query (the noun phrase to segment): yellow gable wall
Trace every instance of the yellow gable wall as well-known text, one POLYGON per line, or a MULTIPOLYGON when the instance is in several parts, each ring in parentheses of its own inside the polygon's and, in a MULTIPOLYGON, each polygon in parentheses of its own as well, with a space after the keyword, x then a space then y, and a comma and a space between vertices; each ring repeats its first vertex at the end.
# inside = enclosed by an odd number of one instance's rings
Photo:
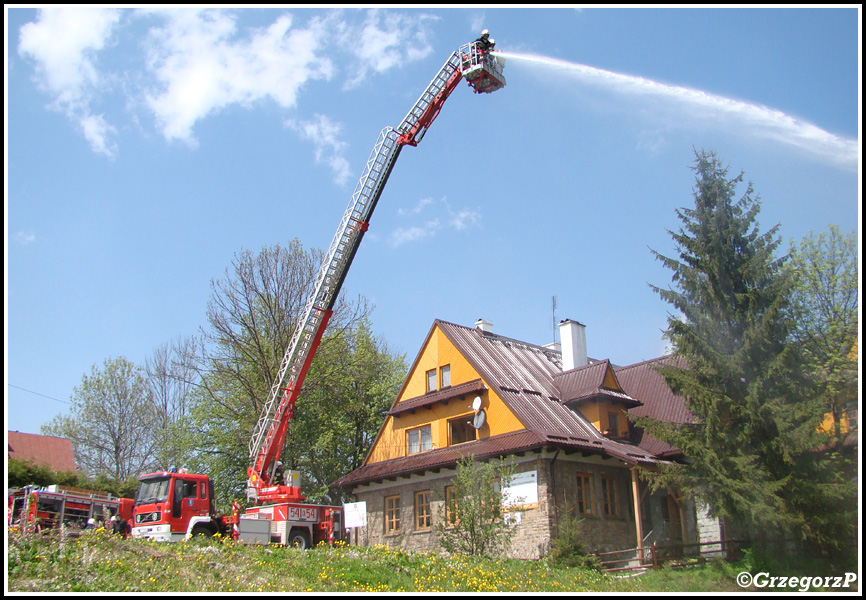
MULTIPOLYGON (((465 415, 470 422, 474 416, 471 406, 475 393, 459 398, 449 399, 447 404, 439 402, 429 407, 420 408, 413 413, 405 413, 396 417, 388 416, 381 433, 370 454, 367 464, 407 456, 407 430, 430 424, 433 449, 449 446, 447 420, 465 415)), ((407 376, 407 380, 397 402, 418 397, 426 394, 427 370, 436 369, 438 383, 442 366, 450 365, 451 387, 479 379, 480 375, 462 355, 440 329, 436 326, 422 350, 414 367, 407 376)), ((479 395, 482 399, 482 407, 487 417, 485 425, 477 432, 480 439, 526 428, 504 403, 491 389, 479 395)))
POLYGON ((611 369, 607 369, 604 381, 603 386, 609 389, 617 390, 618 391, 622 391, 620 386, 619 386, 615 376, 611 369))
POLYGON ((594 425, 597 430, 603 432, 610 427, 610 413, 615 413, 617 416, 617 429, 619 433, 619 437, 628 437, 629 425, 628 419, 622 404, 606 400, 600 401, 599 400, 586 402, 578 406, 578 409, 583 416, 594 425))

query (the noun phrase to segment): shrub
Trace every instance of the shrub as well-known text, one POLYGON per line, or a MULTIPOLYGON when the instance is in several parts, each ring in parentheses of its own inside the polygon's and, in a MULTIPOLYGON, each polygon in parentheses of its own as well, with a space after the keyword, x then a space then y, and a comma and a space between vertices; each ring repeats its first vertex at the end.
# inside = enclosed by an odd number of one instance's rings
POLYGON ((557 535, 551 539, 551 549, 548 556, 550 561, 554 566, 562 568, 580 568, 601 571, 601 564, 597 557, 588 552, 582 538, 581 527, 582 520, 569 516, 562 520, 558 526, 557 535))

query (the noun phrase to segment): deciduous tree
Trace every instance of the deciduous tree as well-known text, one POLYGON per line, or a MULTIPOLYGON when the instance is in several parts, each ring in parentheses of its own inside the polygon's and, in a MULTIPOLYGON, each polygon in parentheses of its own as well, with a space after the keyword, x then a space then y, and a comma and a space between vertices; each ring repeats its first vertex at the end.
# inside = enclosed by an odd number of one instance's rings
POLYGON ((789 267, 795 282, 792 307, 792 317, 795 323, 794 338, 802 352, 810 370, 810 377, 818 386, 830 424, 830 446, 840 452, 845 444, 856 437, 855 429, 842 428, 850 413, 856 411, 858 380, 858 361, 857 352, 859 296, 857 239, 853 231, 846 235, 842 234, 837 226, 831 226, 827 232, 805 236, 799 244, 792 244, 789 267))
POLYGON ((508 521, 508 513, 503 505, 502 485, 513 477, 515 470, 513 463, 497 461, 480 462, 470 455, 458 460, 456 473, 439 512, 436 529, 440 545, 448 552, 472 555, 495 556, 507 549, 516 530, 508 521))
POLYGON ((154 440, 150 425, 154 418, 154 406, 144 371, 124 357, 106 359, 102 367, 93 366, 90 375, 83 376, 81 384, 72 391, 70 414, 60 414, 41 428, 43 434, 71 438, 77 464, 89 477, 107 476, 119 483, 154 467, 154 440))
MULTIPOLYGON (((248 251, 238 253, 222 279, 214 281, 207 313, 208 325, 203 331, 205 350, 196 368, 203 384, 191 409, 188 429, 198 437, 192 468, 213 476, 222 497, 242 497, 250 460, 249 441, 266 402, 322 260, 322 253, 315 250, 307 252, 296 239, 287 246, 264 247, 258 254, 248 251)), ((341 293, 300 397, 281 459, 286 469, 300 470, 309 482, 310 498, 322 497, 328 484, 346 472, 337 467, 353 465, 359 448, 355 443, 356 430, 348 423, 359 417, 362 443, 375 433, 378 423, 371 429, 364 412, 380 413, 382 405, 393 399, 391 366, 381 343, 373 339, 365 320, 371 309, 362 296, 349 303, 341 293)))

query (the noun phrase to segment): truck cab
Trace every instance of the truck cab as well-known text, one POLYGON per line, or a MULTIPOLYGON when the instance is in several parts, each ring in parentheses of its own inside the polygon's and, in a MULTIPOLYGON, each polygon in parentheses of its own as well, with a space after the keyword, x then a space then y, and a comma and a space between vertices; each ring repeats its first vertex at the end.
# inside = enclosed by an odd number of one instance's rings
POLYGON ((214 495, 213 484, 207 475, 165 471, 143 475, 140 479, 141 484, 137 493, 133 512, 132 533, 133 538, 152 539, 158 541, 179 541, 199 534, 212 535, 225 532, 222 520, 216 517, 214 509, 214 495))

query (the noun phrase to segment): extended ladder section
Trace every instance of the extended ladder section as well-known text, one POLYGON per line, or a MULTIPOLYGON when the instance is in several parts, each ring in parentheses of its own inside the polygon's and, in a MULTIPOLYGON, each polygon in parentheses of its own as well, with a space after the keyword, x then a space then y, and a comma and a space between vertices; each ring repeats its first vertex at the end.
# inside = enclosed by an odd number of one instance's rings
MULTIPOLYGON (((250 442, 250 458, 252 465, 248 470, 247 497, 250 502, 298 501, 304 499, 297 487, 283 485, 275 476, 277 463, 303 382, 331 315, 340 290, 389 176, 403 145, 417 145, 439 113, 445 101, 467 71, 489 73, 495 61, 487 54, 476 52, 474 43, 465 45, 451 55, 396 130, 388 126, 381 131, 335 236, 324 259, 311 294, 270 391, 268 399, 250 442)), ((483 79, 477 73, 469 82, 476 91, 494 91, 491 89, 480 90, 472 83, 483 79)), ((498 78, 494 78, 500 88, 505 85, 500 66, 498 78)))

